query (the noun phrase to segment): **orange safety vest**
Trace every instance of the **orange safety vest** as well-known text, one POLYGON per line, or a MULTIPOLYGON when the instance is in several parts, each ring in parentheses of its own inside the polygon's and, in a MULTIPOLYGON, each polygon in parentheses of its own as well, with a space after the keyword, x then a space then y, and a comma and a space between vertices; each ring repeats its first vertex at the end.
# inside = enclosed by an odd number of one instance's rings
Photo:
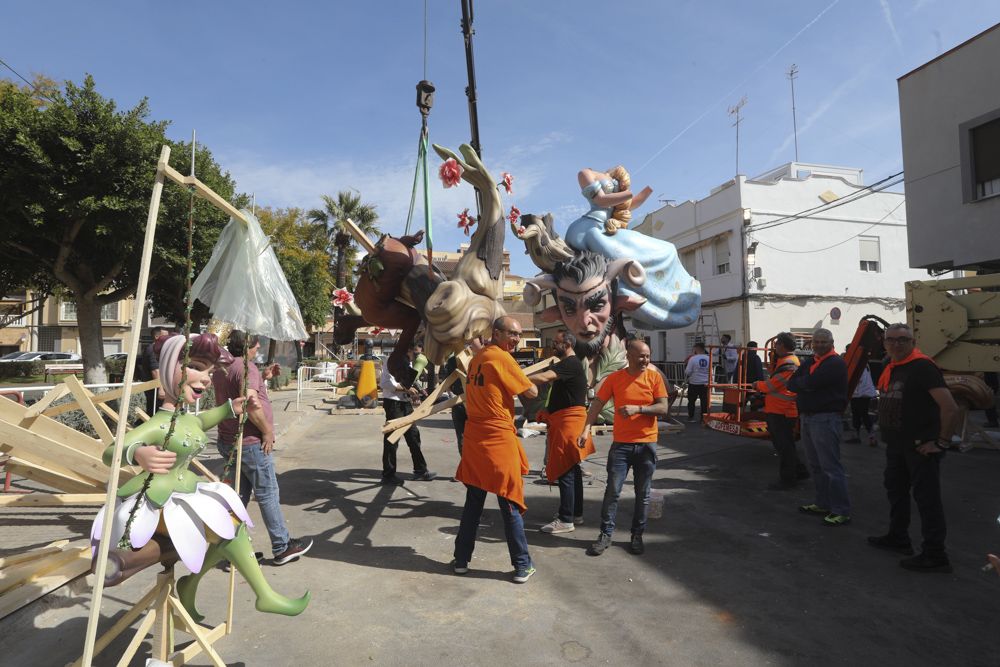
POLYGON ((795 393, 789 390, 787 386, 790 379, 800 364, 798 357, 792 353, 777 360, 774 364, 769 379, 754 383, 754 389, 765 394, 765 402, 764 409, 765 413, 778 414, 793 418, 798 416, 795 393))

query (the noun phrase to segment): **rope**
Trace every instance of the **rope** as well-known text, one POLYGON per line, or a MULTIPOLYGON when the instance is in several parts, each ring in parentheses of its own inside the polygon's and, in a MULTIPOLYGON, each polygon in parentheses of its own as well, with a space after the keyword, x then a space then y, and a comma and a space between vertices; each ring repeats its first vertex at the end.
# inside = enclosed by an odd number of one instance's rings
POLYGON ((247 333, 245 339, 247 341, 244 346, 243 357, 244 373, 242 379, 241 396, 244 400, 243 410, 238 422, 238 427, 233 446, 224 468, 222 481, 229 484, 235 488, 236 476, 238 473, 232 473, 236 463, 237 453, 237 447, 241 447, 243 438, 244 426, 248 417, 247 403, 248 393, 248 377, 249 373, 248 344, 251 335, 247 333))

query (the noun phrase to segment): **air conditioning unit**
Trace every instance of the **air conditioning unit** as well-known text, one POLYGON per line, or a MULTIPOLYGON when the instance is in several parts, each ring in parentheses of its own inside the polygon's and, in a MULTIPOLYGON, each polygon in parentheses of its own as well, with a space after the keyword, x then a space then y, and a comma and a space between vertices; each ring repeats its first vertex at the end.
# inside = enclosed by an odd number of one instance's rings
POLYGON ((762 273, 762 267, 754 267, 753 270, 753 277, 756 279, 761 279, 763 274, 762 273))
POLYGON ((767 283, 765 278, 762 277, 757 279, 757 285, 759 289, 763 289, 765 288, 767 283))

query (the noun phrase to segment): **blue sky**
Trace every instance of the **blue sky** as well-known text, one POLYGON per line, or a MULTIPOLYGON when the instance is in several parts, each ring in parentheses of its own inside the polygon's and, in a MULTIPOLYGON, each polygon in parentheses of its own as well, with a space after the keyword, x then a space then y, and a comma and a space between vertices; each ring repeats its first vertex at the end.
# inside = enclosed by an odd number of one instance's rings
MULTIPOLYGON (((796 96, 800 161, 861 167, 870 183, 902 169, 896 78, 1000 21, 998 0, 769 0, 717 2, 706 0, 640 0, 615 3, 584 0, 479 0, 475 5, 475 52, 481 138, 486 165, 497 177, 506 170, 515 176, 514 195, 504 199, 524 212, 553 212, 560 232, 586 208, 574 176, 581 167, 607 168, 621 162, 632 171, 634 186, 651 185, 655 194, 635 218, 658 208, 658 200, 699 199, 735 173, 735 133, 726 110, 746 94, 740 137, 740 172, 751 176, 793 159, 788 65, 797 64, 796 96)), ((0 57, 25 76, 35 73, 77 81, 92 73, 101 92, 127 107, 148 96, 154 118, 171 120, 170 136, 187 139, 193 127, 244 191, 255 193, 259 204, 308 208, 319 205, 319 195, 353 187, 378 208, 383 230, 401 234, 410 197, 419 128, 414 86, 424 75, 424 2, 420 0, 313 2, 119 2, 20 2, 3 10, 4 36, 0 57)), ((469 138, 460 0, 427 0, 427 76, 438 88, 430 123, 431 141, 455 148, 469 138)), ((476 206, 470 186, 444 191, 436 179, 431 186, 436 249, 454 250, 465 237, 455 226, 458 211, 476 206)), ((514 273, 533 274, 535 269, 508 235, 514 273)))

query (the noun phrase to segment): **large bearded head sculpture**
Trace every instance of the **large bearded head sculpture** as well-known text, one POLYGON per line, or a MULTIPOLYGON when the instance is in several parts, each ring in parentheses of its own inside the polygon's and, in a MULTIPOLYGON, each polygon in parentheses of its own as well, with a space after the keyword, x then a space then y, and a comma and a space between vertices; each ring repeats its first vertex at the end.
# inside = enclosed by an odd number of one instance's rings
POLYGON ((580 356, 592 358, 604 349, 615 326, 615 317, 618 313, 637 309, 645 301, 640 297, 629 297, 617 294, 617 280, 622 279, 632 286, 640 286, 645 280, 645 274, 639 263, 626 259, 619 259, 609 263, 605 257, 591 252, 580 252, 567 261, 556 263, 553 272, 528 280, 524 292, 525 301, 530 305, 538 304, 543 289, 553 290, 556 305, 542 311, 542 320, 553 322, 561 320, 578 341, 574 351, 580 356))

